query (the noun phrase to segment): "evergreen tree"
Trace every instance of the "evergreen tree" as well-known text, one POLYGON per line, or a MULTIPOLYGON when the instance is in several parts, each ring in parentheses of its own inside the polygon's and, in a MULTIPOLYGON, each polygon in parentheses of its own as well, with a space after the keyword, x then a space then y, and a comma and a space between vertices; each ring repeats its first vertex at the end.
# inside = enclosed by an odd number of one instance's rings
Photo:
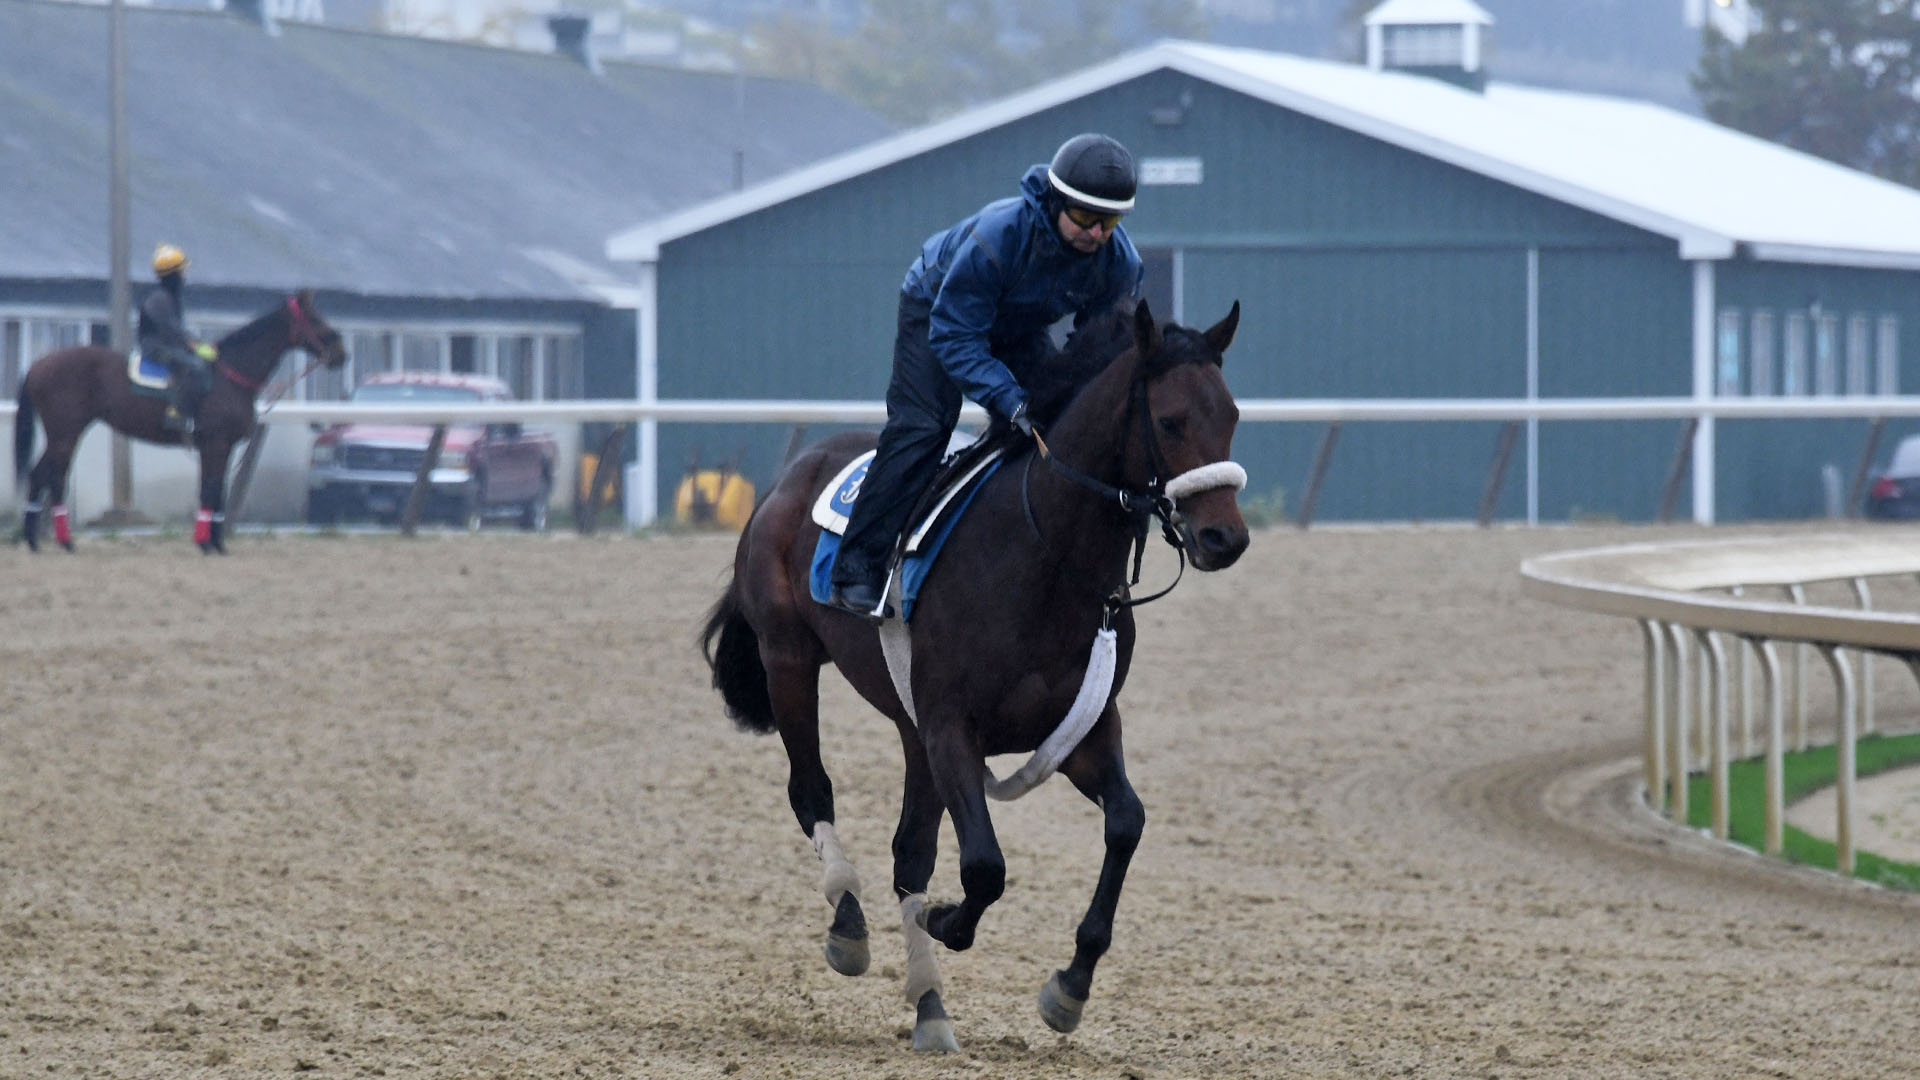
POLYGON ((1911 0, 1750 0, 1761 26, 1739 47, 1708 27, 1693 85, 1706 116, 1724 125, 1901 183, 1920 187, 1920 102, 1915 95, 1916 79, 1920 79, 1920 16, 1911 0))

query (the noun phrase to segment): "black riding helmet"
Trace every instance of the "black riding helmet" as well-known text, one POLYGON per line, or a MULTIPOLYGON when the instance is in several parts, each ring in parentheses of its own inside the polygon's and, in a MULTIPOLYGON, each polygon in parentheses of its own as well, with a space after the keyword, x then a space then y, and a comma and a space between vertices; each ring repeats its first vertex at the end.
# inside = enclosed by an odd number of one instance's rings
POLYGON ((1060 146, 1049 165, 1048 176, 1051 187, 1063 204, 1082 207, 1102 213, 1125 213, 1133 208, 1137 184, 1136 168, 1132 155, 1116 140, 1102 134, 1086 133, 1072 137, 1060 146))

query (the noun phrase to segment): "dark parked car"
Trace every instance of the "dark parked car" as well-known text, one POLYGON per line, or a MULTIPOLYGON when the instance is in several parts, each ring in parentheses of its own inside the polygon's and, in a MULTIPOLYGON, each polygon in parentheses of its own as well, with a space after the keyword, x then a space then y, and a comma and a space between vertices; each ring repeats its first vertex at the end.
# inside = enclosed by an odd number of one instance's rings
MULTIPOLYGON (((530 530, 545 529, 555 472, 556 444, 550 433, 526 430, 518 423, 449 426, 431 481, 423 519, 443 520, 477 530, 486 519, 508 517, 530 530)), ((322 430, 316 439, 310 461, 307 520, 318 525, 350 518, 399 520, 430 441, 433 427, 421 425, 338 424, 322 430)), ((505 383, 491 377, 458 374, 413 372, 371 375, 350 396, 354 403, 463 403, 513 400, 505 383)))
POLYGON ((1887 467, 1873 477, 1862 509, 1867 517, 1885 519, 1920 519, 1920 436, 1907 436, 1897 444, 1887 467))

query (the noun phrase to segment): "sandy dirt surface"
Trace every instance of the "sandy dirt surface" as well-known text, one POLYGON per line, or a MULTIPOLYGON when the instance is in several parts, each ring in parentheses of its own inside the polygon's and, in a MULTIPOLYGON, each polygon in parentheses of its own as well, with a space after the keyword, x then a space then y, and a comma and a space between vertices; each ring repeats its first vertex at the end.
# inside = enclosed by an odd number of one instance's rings
MULTIPOLYGON (((1011 878, 970 952, 941 954, 962 1053, 929 1059, 908 1050, 900 941, 885 890, 901 773, 897 739, 835 678, 824 687, 826 758, 838 791, 840 833, 867 883, 876 960, 862 979, 835 976, 823 963, 818 864, 787 809, 781 744, 735 732, 711 689, 693 637, 731 559, 731 537, 239 537, 229 559, 204 559, 182 539, 84 540, 78 555, 0 550, 0 807, 0 1078, 85 1077, 1064 1077, 1904 1078, 1920 1075, 1920 901, 1729 851, 1661 823, 1637 806, 1641 642, 1633 624, 1522 597, 1516 567, 1528 554, 1702 534, 1701 529, 1266 529, 1231 571, 1195 576, 1141 615, 1141 647, 1123 697, 1131 773, 1150 819, 1082 1027, 1066 1037, 1042 1026, 1033 995, 1067 958, 1101 858, 1098 813, 1060 780, 994 812, 1011 878)), ((1882 698, 1883 727, 1909 726, 1920 705, 1910 687, 1882 698)), ((933 892, 959 891, 949 830, 933 892)))

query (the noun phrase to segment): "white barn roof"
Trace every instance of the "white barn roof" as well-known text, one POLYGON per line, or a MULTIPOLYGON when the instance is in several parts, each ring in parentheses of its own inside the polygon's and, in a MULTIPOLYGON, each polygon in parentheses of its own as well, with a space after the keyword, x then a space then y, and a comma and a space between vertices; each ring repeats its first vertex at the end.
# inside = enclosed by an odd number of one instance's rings
POLYGON ((1743 134, 1665 107, 1632 100, 1493 83, 1480 93, 1427 77, 1262 51, 1184 42, 1166 42, 1081 71, 939 123, 888 138, 760 185, 618 233, 606 245, 615 261, 656 261, 659 245, 1158 70, 1171 69, 1676 240, 1684 259, 1726 259, 1742 244, 1759 259, 1920 270, 1920 192, 1743 134))

